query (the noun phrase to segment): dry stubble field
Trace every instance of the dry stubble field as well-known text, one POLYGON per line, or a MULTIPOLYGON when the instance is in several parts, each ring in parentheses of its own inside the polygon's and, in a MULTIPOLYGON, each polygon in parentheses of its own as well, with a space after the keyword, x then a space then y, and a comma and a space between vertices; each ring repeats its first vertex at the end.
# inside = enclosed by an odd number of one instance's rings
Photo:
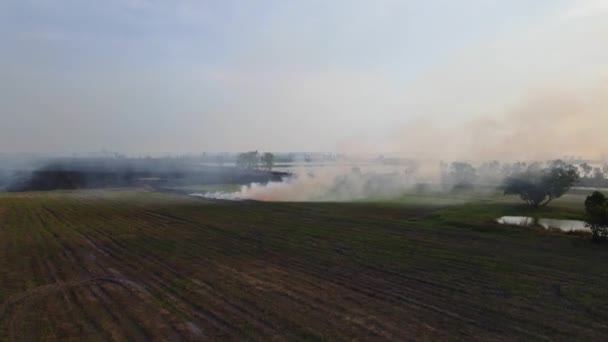
POLYGON ((214 202, 140 190, 117 190, 8 194, 0 195, 0 340, 207 340, 391 340, 426 339, 501 340, 608 339, 608 246, 591 244, 585 236, 497 226, 487 215, 502 210, 491 204, 466 204, 435 206, 410 204, 214 202))

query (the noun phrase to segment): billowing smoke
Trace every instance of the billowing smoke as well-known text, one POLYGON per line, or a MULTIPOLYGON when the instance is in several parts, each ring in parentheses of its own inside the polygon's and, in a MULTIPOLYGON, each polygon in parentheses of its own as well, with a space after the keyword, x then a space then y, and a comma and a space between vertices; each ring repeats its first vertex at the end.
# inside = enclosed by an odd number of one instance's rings
POLYGON ((603 159, 608 156, 608 135, 605 130, 608 125, 608 84, 602 84, 593 89, 580 90, 574 89, 558 91, 540 91, 529 94, 521 103, 509 108, 501 115, 474 118, 466 122, 445 127, 430 119, 415 121, 403 127, 393 139, 391 149, 393 153, 403 155, 432 157, 440 159, 489 160, 496 159, 512 161, 523 160, 543 160, 574 157, 595 160, 603 159))
MULTIPOLYGON (((51 62, 63 58, 37 59, 50 53, 30 53, 62 51, 64 46, 34 34, 20 35, 9 51, 18 51, 0 67, 8 76, 3 99, 0 145, 23 151, 45 150, 75 152, 108 146, 112 149, 138 151, 226 150, 236 152, 253 147, 273 151, 321 151, 424 160, 416 172, 397 165, 392 170, 352 169, 356 164, 340 169, 322 167, 314 170, 296 170, 294 178, 267 183, 268 177, 258 173, 241 178, 242 171, 220 167, 206 174, 228 174, 226 183, 263 182, 244 186, 239 192, 203 194, 215 198, 299 201, 347 200, 380 197, 390 197, 423 184, 442 182, 440 162, 463 161, 479 165, 484 161, 530 161, 562 158, 596 160, 608 158, 608 45, 602 43, 608 38, 608 0, 571 0, 544 7, 536 16, 531 11, 512 12, 504 16, 504 30, 490 24, 488 32, 476 25, 474 37, 444 34, 450 27, 433 7, 419 32, 407 18, 410 9, 381 6, 382 14, 363 26, 375 6, 336 6, 334 15, 318 18, 321 25, 306 20, 292 27, 285 18, 266 18, 242 41, 229 39, 240 35, 200 34, 226 42, 227 51, 218 51, 218 62, 206 61, 192 65, 168 60, 168 66, 185 64, 183 68, 159 68, 162 62, 132 69, 124 65, 100 64, 97 56, 69 74, 51 62), (359 14, 340 25, 345 9, 359 14), (406 34, 395 41, 395 31, 406 34)), ((133 36, 127 43, 128 60, 139 61, 137 50, 145 61, 150 49, 137 43, 162 40, 133 36)), ((461 15, 479 10, 479 3, 459 6, 453 24, 467 19, 461 15)), ((195 49, 190 56, 186 50, 182 61, 200 61, 201 52, 195 49)), ((162 30, 153 30, 165 33, 168 42, 181 41, 181 29, 173 36, 162 30)), ((114 38, 109 46, 100 45, 99 52, 116 51, 114 38)), ((0 172, 0 186, 14 171, 0 172)), ((202 177, 207 185, 219 183, 215 178, 202 177)), ((206 46, 210 44, 192 44, 186 40, 184 46, 206 46)), ((70 61, 72 49, 65 49, 65 57, 70 61)), ((81 34, 68 34, 64 38, 78 38, 81 34)), ((139 175, 140 179, 164 178, 139 175)), ((497 183, 498 176, 484 177, 497 183)), ((160 56, 175 56, 161 51, 160 56)))
POLYGON ((608 70, 606 46, 599 43, 608 33, 608 1, 572 1, 571 7, 536 22, 525 29, 508 31, 453 58, 450 63, 421 78, 417 85, 404 93, 408 101, 402 108, 404 120, 397 130, 384 141, 386 153, 422 158, 480 160, 545 160, 573 156, 595 160, 602 159, 608 152, 608 136, 604 130, 608 125, 608 70))
POLYGON ((415 173, 411 165, 399 168, 394 167, 392 171, 377 172, 372 170, 363 173, 359 167, 345 168, 320 167, 314 170, 302 170, 296 171, 293 177, 287 178, 280 182, 270 182, 265 184, 257 183, 243 186, 238 192, 216 192, 198 193, 192 195, 208 198, 230 200, 243 200, 247 199, 265 201, 347 201, 363 199, 377 199, 395 197, 410 189, 424 180, 420 173, 415 173))

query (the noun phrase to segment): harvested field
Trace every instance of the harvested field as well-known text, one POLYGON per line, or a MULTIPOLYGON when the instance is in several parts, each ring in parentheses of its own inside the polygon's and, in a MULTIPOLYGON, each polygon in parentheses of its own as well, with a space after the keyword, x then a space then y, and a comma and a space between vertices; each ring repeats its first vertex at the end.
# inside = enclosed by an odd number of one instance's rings
POLYGON ((412 339, 519 340, 575 339, 604 340, 608 337, 608 246, 589 243, 589 237, 499 226, 482 213, 500 211, 491 204, 438 207, 411 204, 211 202, 171 194, 142 191, 77 191, 0 195, 0 340, 222 340, 408 340, 412 339))

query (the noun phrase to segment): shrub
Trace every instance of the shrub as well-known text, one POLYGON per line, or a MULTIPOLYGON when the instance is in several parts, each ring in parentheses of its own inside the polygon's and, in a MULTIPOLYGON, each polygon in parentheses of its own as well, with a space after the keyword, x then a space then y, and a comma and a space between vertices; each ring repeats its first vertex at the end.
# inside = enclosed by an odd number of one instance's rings
POLYGON ((586 217, 586 226, 590 228, 592 233, 592 239, 597 242, 604 241, 608 236, 608 200, 601 192, 595 191, 592 195, 588 196, 585 201, 586 217))

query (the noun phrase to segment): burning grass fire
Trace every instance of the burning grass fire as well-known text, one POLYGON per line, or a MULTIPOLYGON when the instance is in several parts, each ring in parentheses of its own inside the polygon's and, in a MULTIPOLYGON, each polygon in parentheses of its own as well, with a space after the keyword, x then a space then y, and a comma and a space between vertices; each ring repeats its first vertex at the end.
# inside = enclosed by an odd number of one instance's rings
POLYGON ((562 340, 608 341, 608 49, 608 0, 510 1, 381 0, 377 1, 0 0, 0 291, 0 341, 244 341, 562 340))
POLYGON ((254 183, 244 185, 237 191, 230 192, 224 191, 212 191, 191 193, 192 196, 223 200, 231 200, 284 201, 305 201, 309 202, 330 201, 348 201, 376 197, 380 198, 396 196, 413 186, 413 178, 409 175, 397 171, 381 173, 372 172, 362 173, 359 168, 346 168, 323 170, 322 168, 313 173, 309 169, 305 172, 297 172, 291 177, 286 177, 281 182, 254 183))

